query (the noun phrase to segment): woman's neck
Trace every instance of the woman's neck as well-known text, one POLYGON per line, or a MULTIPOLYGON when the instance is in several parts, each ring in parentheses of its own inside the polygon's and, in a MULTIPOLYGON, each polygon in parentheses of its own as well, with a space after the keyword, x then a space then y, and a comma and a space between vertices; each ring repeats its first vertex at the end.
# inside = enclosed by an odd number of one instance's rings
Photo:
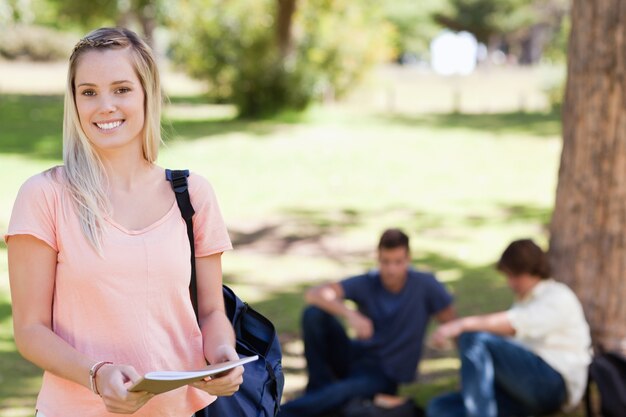
POLYGON ((109 153, 100 156, 107 176, 109 190, 129 191, 134 189, 146 181, 153 172, 155 165, 145 160, 141 154, 127 152, 109 153))

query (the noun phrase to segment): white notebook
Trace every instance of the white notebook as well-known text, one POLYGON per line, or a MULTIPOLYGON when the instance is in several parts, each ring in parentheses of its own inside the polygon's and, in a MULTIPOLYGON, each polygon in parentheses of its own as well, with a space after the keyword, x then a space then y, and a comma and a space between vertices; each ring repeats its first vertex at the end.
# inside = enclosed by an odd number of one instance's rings
POLYGON ((238 360, 234 360, 210 365, 200 370, 190 371, 156 371, 147 373, 135 384, 127 390, 132 392, 145 391, 157 394, 169 391, 216 374, 227 371, 238 366, 257 360, 260 357, 256 356, 244 357, 238 360))

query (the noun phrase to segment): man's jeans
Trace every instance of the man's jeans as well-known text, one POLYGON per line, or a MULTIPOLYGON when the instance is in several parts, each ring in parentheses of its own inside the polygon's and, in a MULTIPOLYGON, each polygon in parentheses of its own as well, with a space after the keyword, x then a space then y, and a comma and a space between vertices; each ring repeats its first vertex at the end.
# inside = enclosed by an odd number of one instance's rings
POLYGON ((309 307, 303 312, 302 326, 309 381, 304 395, 281 406, 278 417, 310 417, 323 415, 337 411, 351 399, 372 397, 375 393, 395 393, 398 385, 385 375, 377 359, 358 344, 349 339, 343 327, 335 317, 316 307, 309 307))
POLYGON ((562 376, 539 357, 525 348, 506 338, 488 333, 463 333, 459 339, 459 352, 461 360, 461 392, 447 394, 433 399, 428 406, 427 417, 509 417, 536 416, 554 413, 562 406, 566 398, 566 387, 562 376))

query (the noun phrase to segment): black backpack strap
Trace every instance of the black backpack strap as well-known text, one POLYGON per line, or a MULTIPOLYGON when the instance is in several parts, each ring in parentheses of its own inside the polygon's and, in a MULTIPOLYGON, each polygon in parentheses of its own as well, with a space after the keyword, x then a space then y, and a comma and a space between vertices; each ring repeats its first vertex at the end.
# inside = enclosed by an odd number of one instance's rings
POLYGON ((195 251, 193 225, 192 218, 195 212, 191 203, 188 187, 188 182, 189 170, 173 170, 165 169, 166 178, 170 183, 175 193, 177 203, 187 227, 187 233, 190 245, 191 259, 191 269, 190 292, 193 308, 197 319, 199 319, 198 310, 198 303, 195 258, 195 251))

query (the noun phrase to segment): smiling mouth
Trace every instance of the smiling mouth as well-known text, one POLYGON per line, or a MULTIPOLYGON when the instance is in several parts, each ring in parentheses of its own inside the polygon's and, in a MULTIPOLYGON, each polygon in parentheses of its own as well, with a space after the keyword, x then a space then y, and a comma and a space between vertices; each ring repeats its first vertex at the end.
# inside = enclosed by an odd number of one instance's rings
POLYGON ((94 123, 99 129, 105 131, 109 131, 114 129, 122 125, 123 121, 124 120, 118 120, 118 121, 103 123, 94 123))

